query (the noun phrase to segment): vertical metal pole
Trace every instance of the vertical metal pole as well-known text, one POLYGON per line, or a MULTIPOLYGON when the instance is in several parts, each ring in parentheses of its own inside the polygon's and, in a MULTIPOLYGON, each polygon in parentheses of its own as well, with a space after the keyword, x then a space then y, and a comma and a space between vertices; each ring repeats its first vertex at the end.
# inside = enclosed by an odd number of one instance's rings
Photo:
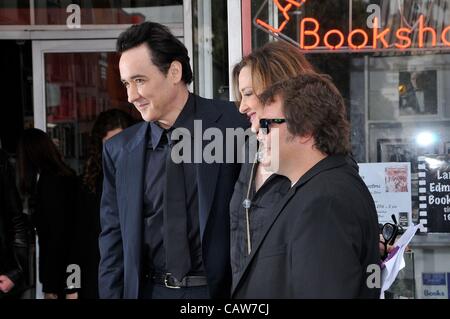
MULTIPOLYGON (((188 51, 188 56, 190 57, 190 61, 191 69, 194 70, 193 62, 194 58, 193 43, 193 33, 192 4, 192 0, 183 0, 183 9, 184 13, 183 18, 183 42, 186 47, 188 51)), ((189 85, 189 90, 193 92, 193 83, 189 85)))
POLYGON ((228 0, 227 5, 227 17, 228 39, 228 50, 229 72, 229 96, 230 100, 233 100, 232 79, 232 70, 235 64, 241 60, 242 56, 242 19, 241 4, 241 0, 228 0))
POLYGON ((29 2, 30 12, 30 23, 31 25, 35 25, 35 13, 34 0, 30 0, 29 2))
POLYGON ((352 30, 352 3, 353 0, 349 0, 349 29, 348 33, 350 33, 352 30))
POLYGON ((369 73, 369 64, 370 60, 368 55, 365 55, 364 58, 364 105, 365 131, 365 135, 364 139, 365 147, 365 161, 369 163, 369 108, 369 90, 370 86, 369 81, 370 80, 369 73))

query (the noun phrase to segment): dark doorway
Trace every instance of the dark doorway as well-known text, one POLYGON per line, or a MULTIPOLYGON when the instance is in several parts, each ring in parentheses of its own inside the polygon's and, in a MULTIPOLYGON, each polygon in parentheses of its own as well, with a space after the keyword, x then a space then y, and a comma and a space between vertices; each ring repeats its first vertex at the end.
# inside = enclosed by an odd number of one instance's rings
POLYGON ((0 140, 3 149, 10 153, 14 153, 18 139, 25 125, 29 126, 33 124, 33 109, 32 86, 32 56, 31 41, 27 40, 0 40, 0 68, 2 72, 0 79, 0 90, 2 99, 0 109, 0 140))

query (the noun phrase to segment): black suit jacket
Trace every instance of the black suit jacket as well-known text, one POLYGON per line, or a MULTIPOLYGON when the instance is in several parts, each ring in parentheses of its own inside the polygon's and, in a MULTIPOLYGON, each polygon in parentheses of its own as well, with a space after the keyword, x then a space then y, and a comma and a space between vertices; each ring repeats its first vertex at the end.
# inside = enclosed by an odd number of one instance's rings
POLYGON ((330 156, 321 161, 305 174, 290 190, 283 200, 275 206, 262 238, 255 246, 241 275, 234 285, 232 296, 236 298, 379 298, 379 289, 368 289, 366 283, 366 278, 371 274, 366 272, 368 264, 378 264, 380 260, 378 244, 378 221, 374 202, 367 188, 355 168, 348 164, 344 156, 330 156))
MULTIPOLYGON (((104 165, 104 180, 101 204, 101 225, 102 229, 99 241, 101 257, 99 275, 100 298, 138 298, 142 275, 143 221, 143 194, 145 170, 146 133, 148 124, 144 122, 127 129, 111 139, 105 144, 103 157, 104 165)), ((210 295, 214 298, 226 298, 230 296, 231 282, 231 275, 229 255, 229 203, 240 168, 240 164, 209 163, 202 162, 196 165, 198 191, 200 235, 203 253, 202 257, 207 276, 210 295)), ((209 128, 217 128, 224 134, 226 128, 248 127, 248 121, 238 113, 236 108, 232 103, 196 97, 196 106, 195 119, 202 120, 202 133, 209 128)), ((197 134, 194 139, 201 139, 201 135, 197 134)), ((203 147, 210 142, 204 140, 203 147)), ((226 159, 226 149, 222 157, 226 159)))

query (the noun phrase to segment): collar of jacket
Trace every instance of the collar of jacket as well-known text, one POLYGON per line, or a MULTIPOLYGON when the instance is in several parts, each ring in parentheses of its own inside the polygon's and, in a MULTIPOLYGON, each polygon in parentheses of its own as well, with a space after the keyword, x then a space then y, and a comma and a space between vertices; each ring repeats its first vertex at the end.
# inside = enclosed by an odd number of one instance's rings
MULTIPOLYGON (((194 120, 202 120, 202 130, 201 135, 208 128, 216 126, 214 124, 219 120, 222 115, 222 113, 219 108, 212 107, 208 107, 209 105, 204 102, 208 100, 206 100, 190 92, 188 101, 195 98, 194 120)), ((134 138, 129 141, 125 148, 130 152, 133 152, 136 147, 141 143, 145 141, 150 124, 149 122, 143 122, 137 132, 134 138)), ((191 136, 194 137, 194 123, 195 122, 191 121, 191 125, 184 126, 191 132, 191 136)))
POLYGON ((342 166, 349 164, 347 157, 343 155, 330 155, 320 161, 309 170, 294 184, 293 188, 298 188, 306 183, 315 176, 321 173, 321 172, 336 168, 342 166))

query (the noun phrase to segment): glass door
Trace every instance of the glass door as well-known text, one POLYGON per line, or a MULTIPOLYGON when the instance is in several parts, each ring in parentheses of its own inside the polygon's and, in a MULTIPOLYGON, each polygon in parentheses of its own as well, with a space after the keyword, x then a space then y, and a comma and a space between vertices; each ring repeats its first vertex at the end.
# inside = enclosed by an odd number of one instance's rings
POLYGON ((99 113, 108 109, 115 108, 121 109, 129 113, 135 112, 133 107, 127 101, 126 93, 121 83, 118 67, 118 56, 115 52, 115 40, 103 40, 33 41, 34 126, 45 131, 51 136, 63 155, 65 160, 77 173, 81 173, 86 158, 89 134, 93 124, 99 113))

